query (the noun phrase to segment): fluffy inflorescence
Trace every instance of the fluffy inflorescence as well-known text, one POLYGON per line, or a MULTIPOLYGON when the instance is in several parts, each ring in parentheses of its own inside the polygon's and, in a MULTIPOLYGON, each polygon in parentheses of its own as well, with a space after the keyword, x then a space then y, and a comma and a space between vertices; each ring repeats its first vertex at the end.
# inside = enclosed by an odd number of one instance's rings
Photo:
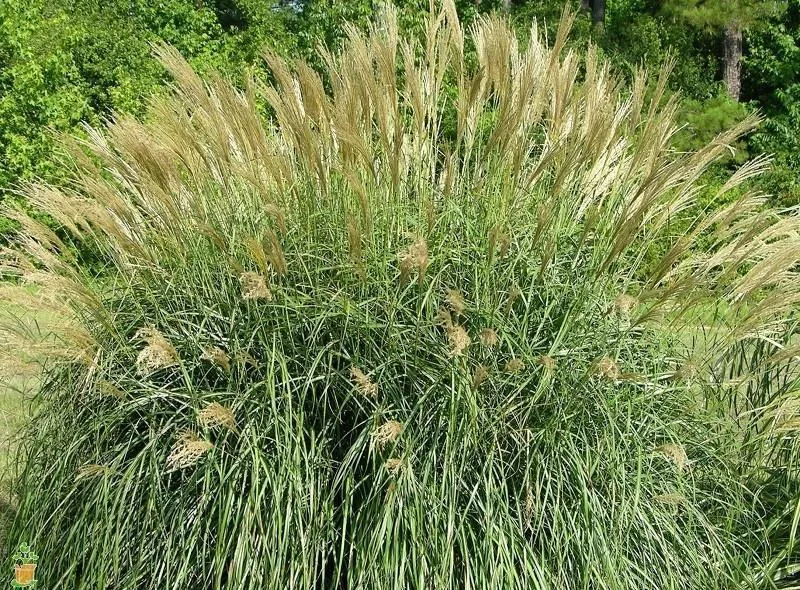
POLYGON ((47 335, 4 324, 2 338, 27 354, 46 353, 47 361, 20 482, 20 507, 10 540, 25 537, 49 560, 42 577, 51 587, 176 588, 730 588, 765 580, 792 551, 769 553, 760 545, 765 517, 786 515, 797 448, 792 364, 798 356, 789 315, 800 297, 798 218, 768 211, 740 185, 765 167, 763 158, 742 167, 719 191, 727 205, 709 213, 695 206, 701 174, 757 121, 749 119, 695 154, 672 153, 675 103, 664 98, 665 75, 649 90, 643 72, 625 89, 603 67, 592 49, 584 59, 564 49, 571 18, 565 17, 551 48, 534 31, 524 50, 501 18, 484 18, 465 36, 450 0, 430 16, 422 40, 402 40, 391 6, 366 36, 352 29, 341 53, 323 53, 323 72, 267 54, 273 81, 248 80, 243 92, 222 79, 201 80, 174 50, 163 46, 157 54, 174 79, 173 94, 154 103, 146 124, 122 117, 80 142, 66 140, 73 177, 65 187, 28 186, 27 198, 107 265, 100 278, 88 278, 57 234, 20 212, 21 232, 2 269, 38 289, 7 287, 8 294, 53 319, 47 335))

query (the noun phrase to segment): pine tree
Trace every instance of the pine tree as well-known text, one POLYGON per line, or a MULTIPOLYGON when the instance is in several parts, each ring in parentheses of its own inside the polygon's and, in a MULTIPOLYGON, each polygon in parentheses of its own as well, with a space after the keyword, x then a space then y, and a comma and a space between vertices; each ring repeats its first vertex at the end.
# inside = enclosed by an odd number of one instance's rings
POLYGON ((606 0, 582 0, 582 8, 591 12, 592 22, 596 27, 603 27, 605 20, 606 0))
POLYGON ((743 51, 743 36, 745 31, 759 21, 785 9, 785 0, 662 0, 662 6, 665 13, 684 19, 691 25, 723 31, 723 79, 729 95, 735 100, 739 100, 741 92, 741 63, 743 51))

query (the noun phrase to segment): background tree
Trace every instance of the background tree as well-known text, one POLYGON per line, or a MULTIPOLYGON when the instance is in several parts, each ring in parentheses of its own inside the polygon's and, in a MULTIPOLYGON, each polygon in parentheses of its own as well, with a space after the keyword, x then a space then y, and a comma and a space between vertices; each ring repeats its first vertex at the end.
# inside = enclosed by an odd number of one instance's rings
POLYGON ((732 99, 739 101, 741 93, 741 79, 743 48, 743 32, 761 20, 782 11, 786 4, 780 0, 662 0, 665 13, 677 16, 696 26, 709 28, 723 32, 723 78, 727 90, 732 99))
POLYGON ((583 8, 589 10, 591 14, 593 24, 596 26, 603 26, 605 22, 606 2, 605 0, 583 0, 582 3, 583 8))

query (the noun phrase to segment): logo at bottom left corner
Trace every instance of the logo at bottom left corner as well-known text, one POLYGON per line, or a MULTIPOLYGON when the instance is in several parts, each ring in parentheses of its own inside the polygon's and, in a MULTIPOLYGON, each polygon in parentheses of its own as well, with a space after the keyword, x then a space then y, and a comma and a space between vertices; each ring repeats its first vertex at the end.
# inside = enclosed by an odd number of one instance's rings
POLYGON ((13 555, 14 569, 14 578, 11 583, 11 588, 23 588, 32 589, 37 587, 37 581, 35 577, 38 557, 30 546, 23 542, 13 555))

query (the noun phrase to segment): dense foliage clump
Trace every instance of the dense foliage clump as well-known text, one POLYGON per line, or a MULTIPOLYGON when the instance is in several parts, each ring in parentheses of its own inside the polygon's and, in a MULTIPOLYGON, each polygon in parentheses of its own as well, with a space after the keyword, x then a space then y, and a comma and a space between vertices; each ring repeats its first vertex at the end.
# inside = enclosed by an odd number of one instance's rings
POLYGON ((20 504, 10 541, 28 540, 46 560, 37 572, 44 584, 67 588, 601 588, 639 589, 764 587, 797 557, 792 516, 796 505, 798 399, 793 387, 797 354, 791 311, 798 300, 798 220, 764 208, 764 197, 734 188, 765 169, 765 159, 751 161, 726 180, 714 199, 727 204, 711 211, 697 206, 700 177, 758 122, 752 116, 695 152, 674 152, 676 102, 665 98, 666 73, 650 94, 645 73, 636 74, 630 90, 615 80, 591 47, 585 59, 566 49, 570 19, 564 18, 550 49, 534 29, 524 50, 502 18, 481 18, 466 36, 451 1, 429 16, 420 39, 401 36, 392 6, 365 36, 351 26, 342 52, 320 52, 323 72, 267 54, 272 82, 247 77, 242 92, 219 76, 204 82, 173 48, 161 47, 159 60, 174 78, 173 93, 153 103, 145 124, 124 116, 78 141, 66 139, 65 183, 27 185, 25 198, 53 218, 58 232, 20 212, 9 212, 21 228, 2 268, 19 282, 3 294, 39 312, 40 323, 5 323, 2 349, 24 352, 16 367, 47 353, 37 407, 25 439, 18 488, 20 504), (83 270, 59 235, 67 235, 107 264, 100 280, 83 270))

